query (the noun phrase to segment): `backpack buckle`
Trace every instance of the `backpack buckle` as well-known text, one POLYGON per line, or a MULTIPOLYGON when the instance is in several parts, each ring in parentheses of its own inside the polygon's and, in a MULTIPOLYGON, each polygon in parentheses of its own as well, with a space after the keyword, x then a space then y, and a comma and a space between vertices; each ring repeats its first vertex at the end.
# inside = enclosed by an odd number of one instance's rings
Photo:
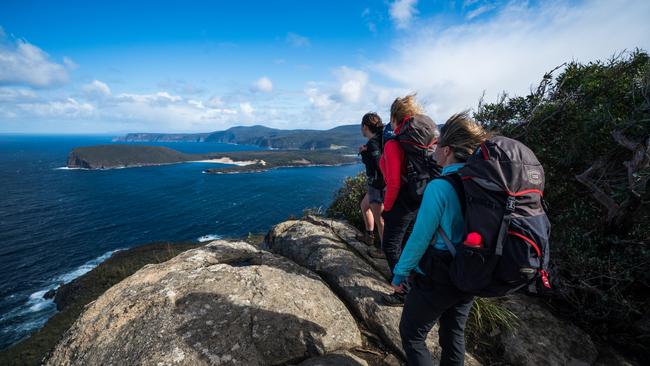
POLYGON ((509 196, 506 203, 506 210, 509 212, 514 212, 516 207, 516 198, 512 196, 509 196))

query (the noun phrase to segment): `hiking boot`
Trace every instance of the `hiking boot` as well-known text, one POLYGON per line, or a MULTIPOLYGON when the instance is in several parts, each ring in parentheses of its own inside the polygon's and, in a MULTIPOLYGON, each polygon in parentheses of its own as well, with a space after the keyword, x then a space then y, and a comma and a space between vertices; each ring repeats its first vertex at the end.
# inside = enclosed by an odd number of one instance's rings
POLYGON ((368 231, 368 229, 365 233, 357 235, 356 238, 359 241, 371 246, 374 245, 374 239, 375 241, 374 232, 372 231, 368 231))
POLYGON ((399 293, 395 292, 389 295, 385 294, 382 294, 382 301, 383 305, 387 306, 398 307, 403 307, 404 305, 405 300, 406 296, 406 293, 399 293))
POLYGON ((379 248, 374 246, 369 248, 368 247, 367 254, 371 257, 377 259, 386 259, 385 253, 379 248))

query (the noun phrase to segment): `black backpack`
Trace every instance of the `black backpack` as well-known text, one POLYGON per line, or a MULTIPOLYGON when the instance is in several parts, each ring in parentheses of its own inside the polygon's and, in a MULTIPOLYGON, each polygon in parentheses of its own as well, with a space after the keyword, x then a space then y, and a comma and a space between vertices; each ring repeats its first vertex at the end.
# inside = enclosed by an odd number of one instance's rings
POLYGON ((441 169, 434 158, 435 147, 440 133, 438 128, 431 118, 425 115, 415 115, 407 120, 403 123, 399 132, 395 137, 404 152, 407 172, 406 176, 402 176, 402 181, 408 189, 408 197, 415 202, 421 202, 423 194, 427 184, 434 178, 439 177, 441 169))
POLYGON ((530 149, 518 141, 504 137, 494 137, 481 145, 457 173, 442 177, 453 185, 463 208, 465 223, 465 242, 454 246, 442 230, 438 230, 454 257, 449 270, 451 281, 462 291, 482 297, 494 297, 507 295, 527 285, 534 291, 538 287, 550 288, 548 277, 550 223, 547 217, 543 199, 544 179, 543 167, 530 149), (479 238, 476 233, 483 239, 481 247, 471 246, 471 239, 479 238))

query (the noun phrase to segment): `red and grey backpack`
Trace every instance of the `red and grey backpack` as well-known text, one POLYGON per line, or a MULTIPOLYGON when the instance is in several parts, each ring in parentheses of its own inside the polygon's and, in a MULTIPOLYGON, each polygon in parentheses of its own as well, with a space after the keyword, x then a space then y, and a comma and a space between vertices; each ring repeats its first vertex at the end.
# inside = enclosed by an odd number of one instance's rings
POLYGON ((497 136, 483 143, 468 160, 458 173, 442 177, 451 183, 459 197, 464 214, 465 224, 465 241, 454 246, 443 231, 439 230, 454 258, 450 266, 450 277, 455 286, 461 290, 481 297, 493 297, 507 295, 529 284, 532 288, 539 282, 542 286, 550 288, 548 277, 550 223, 547 217, 543 199, 544 179, 544 169, 531 150, 523 144, 513 139, 497 136))
POLYGON ((406 169, 406 175, 401 177, 403 183, 407 188, 408 195, 411 200, 415 202, 421 202, 425 188, 430 181, 440 175, 441 169, 435 160, 434 155, 437 140, 440 134, 438 127, 430 117, 422 114, 406 117, 401 126, 399 131, 394 138, 398 141, 405 155, 406 169))

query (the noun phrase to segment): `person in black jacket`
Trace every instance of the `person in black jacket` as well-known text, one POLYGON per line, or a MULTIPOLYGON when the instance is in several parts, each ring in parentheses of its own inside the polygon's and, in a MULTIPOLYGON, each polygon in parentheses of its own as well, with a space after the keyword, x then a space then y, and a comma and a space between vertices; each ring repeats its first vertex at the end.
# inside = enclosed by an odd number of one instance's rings
POLYGON ((363 116, 361 126, 361 132, 368 140, 365 145, 360 146, 359 151, 364 165, 365 165, 368 184, 368 190, 361 203, 361 210, 365 225, 366 231, 362 239, 372 248, 368 251, 371 256, 380 258, 384 257, 383 252, 380 248, 374 246, 375 241, 374 232, 375 224, 381 241, 383 234, 383 227, 384 225, 382 216, 384 192, 385 183, 379 166, 379 162, 383 149, 382 136, 383 138, 383 124, 379 115, 373 112, 369 112, 363 116))

